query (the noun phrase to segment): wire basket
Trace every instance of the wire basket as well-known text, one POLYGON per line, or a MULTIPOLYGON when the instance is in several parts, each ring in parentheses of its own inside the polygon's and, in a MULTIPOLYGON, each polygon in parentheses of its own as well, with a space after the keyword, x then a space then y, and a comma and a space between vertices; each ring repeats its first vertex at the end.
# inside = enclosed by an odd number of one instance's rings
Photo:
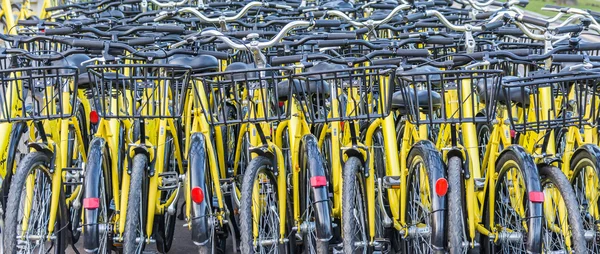
POLYGON ((241 67, 233 71, 229 71, 194 75, 195 82, 193 86, 194 98, 194 103, 200 103, 199 99, 204 93, 211 103, 202 107, 205 112, 209 112, 208 122, 213 125, 228 125, 246 123, 274 123, 289 119, 290 105, 281 104, 283 96, 291 93, 291 87, 284 84, 291 78, 291 70, 283 68, 272 67, 259 69, 245 63, 234 63, 227 68, 234 66, 241 67))
POLYGON ((358 121, 363 120, 368 121, 388 116, 390 112, 390 104, 393 87, 393 83, 396 66, 378 66, 347 68, 343 65, 321 63, 309 68, 305 73, 294 75, 293 94, 302 104, 307 116, 307 120, 311 123, 325 123, 339 121, 358 121), (331 106, 334 101, 338 104, 337 109, 331 106))
POLYGON ((502 84, 502 96, 508 103, 508 113, 512 128, 517 132, 552 130, 558 128, 573 126, 595 125, 598 118, 598 111, 597 106, 599 102, 600 74, 587 72, 550 74, 546 72, 535 72, 530 77, 513 79, 502 84), (541 111, 545 103, 550 110, 541 111))
POLYGON ((28 121, 33 120, 48 120, 70 118, 73 114, 73 107, 75 104, 78 79, 78 69, 74 67, 31 67, 27 68, 11 68, 0 70, 0 122, 28 121), (67 110, 62 106, 66 99, 71 106, 71 110, 67 110), (70 95, 67 97, 63 96, 66 94, 70 95))
POLYGON ((120 65, 112 64, 110 65, 94 65, 88 67, 88 73, 91 83, 93 83, 92 92, 94 105, 100 117, 107 118, 146 119, 175 118, 181 118, 190 81, 191 68, 187 66, 164 64, 128 64, 120 65))
POLYGON ((502 75, 502 71, 496 70, 462 70, 442 71, 433 67, 426 66, 408 70, 398 70, 396 74, 397 90, 393 95, 392 102, 392 109, 407 117, 410 122, 417 125, 424 124, 434 125, 441 124, 449 124, 491 122, 496 103, 487 103, 495 101, 502 75))

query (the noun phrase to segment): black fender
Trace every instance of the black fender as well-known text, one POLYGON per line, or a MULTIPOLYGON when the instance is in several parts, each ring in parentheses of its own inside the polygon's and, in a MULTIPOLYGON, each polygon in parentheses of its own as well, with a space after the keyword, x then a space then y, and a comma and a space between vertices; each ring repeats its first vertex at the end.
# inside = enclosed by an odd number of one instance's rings
MULTIPOLYGON (((98 187, 100 185, 101 175, 110 172, 103 172, 103 153, 105 152, 106 142, 103 138, 95 138, 90 142, 90 146, 88 154, 88 162, 85 167, 85 176, 83 185, 84 191, 82 200, 89 198, 100 198, 101 194, 98 187)), ((84 240, 83 245, 85 250, 90 251, 96 251, 99 247, 100 229, 97 222, 99 209, 88 209, 82 208, 84 214, 85 224, 83 227, 84 236, 83 237, 84 240)), ((112 190, 110 186, 106 186, 107 197, 112 197, 111 194, 112 190)), ((105 177, 105 182, 111 181, 105 177)))
POLYGON ((192 241, 197 245, 203 245, 209 243, 212 231, 211 229, 210 206, 208 202, 212 202, 212 197, 209 196, 210 192, 207 189, 206 181, 207 157, 206 143, 205 136, 201 133, 193 133, 190 139, 190 143, 188 167, 190 190, 195 187, 200 187, 204 193, 204 200, 199 204, 192 201, 191 204, 191 225, 192 241))
MULTIPOLYGON (((315 186, 310 186, 315 215, 316 239, 323 241, 329 241, 333 236, 331 214, 331 210, 328 192, 328 182, 323 185, 315 186)), ((314 177, 317 177, 321 179, 326 178, 324 164, 318 146, 318 140, 313 134, 303 136, 301 150, 301 163, 302 170, 307 170, 310 178, 304 180, 311 182, 314 177)))
MULTIPOLYGON (((518 158, 516 159, 525 167, 520 170, 523 174, 525 184, 528 192, 542 192, 542 189, 537 166, 529 153, 520 145, 510 145, 503 150, 497 158, 501 158, 505 153, 512 153, 518 158)), ((540 236, 542 235, 543 211, 543 203, 532 202, 528 197, 529 213, 527 216, 529 219, 529 227, 527 239, 538 239, 538 241, 530 241, 526 247, 528 253, 542 253, 542 240, 540 236)), ((499 165, 496 165, 497 170, 499 165)))
MULTIPOLYGON (((438 196, 436 193, 434 188, 431 188, 431 198, 432 212, 430 216, 432 224, 432 231, 430 237, 431 245, 436 252, 445 250, 447 243, 446 231, 447 203, 446 196, 438 196)), ((428 160, 428 175, 430 183, 430 186, 435 186, 437 180, 441 178, 446 178, 446 166, 442 160, 442 156, 431 141, 423 140, 415 143, 409 152, 409 159, 414 150, 419 150, 422 155, 428 160)))
POLYGON ((1 201, 3 207, 6 207, 6 203, 8 198, 8 194, 13 173, 15 158, 17 151, 18 147, 18 143, 16 142, 27 129, 28 128, 25 122, 17 122, 13 124, 7 153, 7 157, 5 163, 6 174, 3 180, 0 197, 2 197, 1 201))
MULTIPOLYGON (((573 158, 577 156, 577 155, 581 153, 586 152, 590 155, 590 159, 592 159, 592 161, 596 166, 597 169, 600 170, 600 149, 597 145, 591 144, 586 144, 577 148, 575 152, 573 154, 571 158, 573 158)), ((575 165, 570 165, 571 168, 574 168, 575 165)), ((599 174, 600 176, 600 172, 596 172, 599 174)))

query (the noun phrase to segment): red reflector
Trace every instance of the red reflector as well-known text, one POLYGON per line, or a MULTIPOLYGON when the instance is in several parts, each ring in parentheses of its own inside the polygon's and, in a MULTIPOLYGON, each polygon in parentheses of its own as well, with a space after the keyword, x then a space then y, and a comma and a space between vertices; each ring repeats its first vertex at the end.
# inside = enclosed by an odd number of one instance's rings
POLYGON ((312 187, 322 187, 327 185, 327 180, 325 176, 315 176, 310 178, 311 186, 312 187))
POLYGON ((84 208, 89 210, 90 209, 97 209, 99 206, 100 201, 99 198, 85 198, 83 201, 83 206, 84 208))
POLYGON ((516 134, 516 131, 514 130, 510 130, 510 134, 511 138, 515 138, 516 134))
POLYGON ((90 117, 90 122, 93 124, 97 124, 99 121, 99 116, 97 112, 98 111, 91 111, 90 114, 89 119, 90 117))
POLYGON ((204 199, 204 195, 202 189, 199 187, 193 187, 191 191, 191 197, 193 201, 194 202, 198 204, 202 203, 204 199))
POLYGON ((440 178, 436 181, 435 186, 435 191, 438 196, 445 196, 447 193, 448 187, 448 183, 446 179, 444 178, 440 178))
POLYGON ((344 130, 345 122, 340 122, 340 132, 343 132, 344 130))
POLYGON ((531 202, 538 203, 543 203, 544 201, 544 193, 542 192, 537 192, 531 191, 533 192, 529 192, 529 199, 531 202))
POLYGON ((284 102, 282 101, 279 102, 279 107, 283 107, 284 106, 284 102))

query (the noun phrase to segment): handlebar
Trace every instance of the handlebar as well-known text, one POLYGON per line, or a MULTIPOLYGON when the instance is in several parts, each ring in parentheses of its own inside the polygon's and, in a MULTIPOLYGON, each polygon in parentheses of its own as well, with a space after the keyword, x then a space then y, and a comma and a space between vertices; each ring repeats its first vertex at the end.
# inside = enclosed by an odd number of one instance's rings
POLYGON ((319 60, 321 61, 325 61, 337 64, 347 64, 352 65, 358 63, 367 62, 371 62, 374 58, 379 57, 429 57, 429 51, 425 49, 401 49, 394 51, 384 50, 380 50, 374 51, 362 57, 335 58, 329 55, 323 54, 319 54, 297 55, 277 57, 273 57, 271 63, 273 65, 277 65, 294 63, 304 61, 302 60, 311 61, 319 60))
POLYGON ((256 7, 272 7, 276 8, 289 10, 293 10, 293 8, 289 6, 284 5, 274 4, 259 2, 254 1, 249 3, 242 8, 236 15, 228 17, 222 16, 215 18, 211 18, 207 17, 197 9, 192 7, 187 7, 179 9, 174 11, 161 13, 154 21, 157 22, 176 15, 180 13, 190 13, 198 17, 202 21, 208 23, 212 23, 229 22, 233 21, 238 20, 244 16, 251 8, 256 7))
POLYGON ((328 16, 334 16, 342 19, 352 26, 360 28, 370 26, 378 26, 386 23, 393 19, 394 16, 401 11, 409 9, 413 6, 406 4, 402 4, 393 9, 386 17, 381 20, 373 21, 375 20, 369 20, 362 22, 358 22, 353 19, 349 17, 344 13, 340 11, 335 10, 331 11, 326 11, 324 14, 328 16))

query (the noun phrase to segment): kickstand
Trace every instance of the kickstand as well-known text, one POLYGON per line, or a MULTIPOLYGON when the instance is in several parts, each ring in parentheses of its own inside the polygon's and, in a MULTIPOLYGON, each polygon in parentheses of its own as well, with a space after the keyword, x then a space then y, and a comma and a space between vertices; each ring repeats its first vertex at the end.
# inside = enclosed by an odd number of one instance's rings
POLYGON ((180 220, 184 220, 185 212, 186 202, 184 202, 181 207, 180 210, 179 215, 176 217, 180 220))
POLYGON ((75 248, 74 244, 71 244, 71 247, 75 254, 80 254, 80 252, 76 249, 78 248, 75 248))

